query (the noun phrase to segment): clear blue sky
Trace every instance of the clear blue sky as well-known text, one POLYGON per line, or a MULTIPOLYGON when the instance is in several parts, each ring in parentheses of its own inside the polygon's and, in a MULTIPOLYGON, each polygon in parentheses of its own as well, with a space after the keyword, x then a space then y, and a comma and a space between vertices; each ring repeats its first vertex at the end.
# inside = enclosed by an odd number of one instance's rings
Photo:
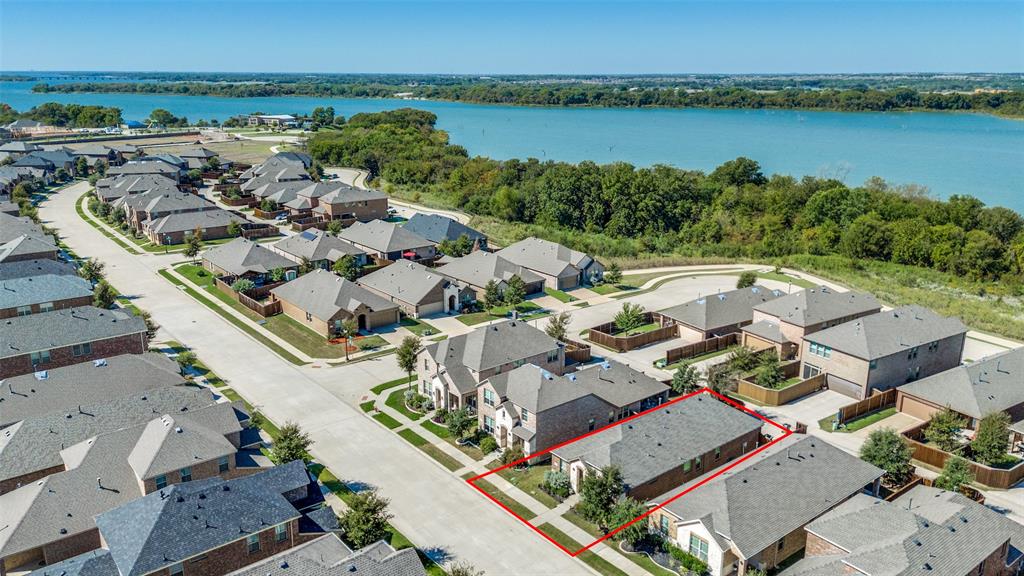
POLYGON ((492 0, 469 2, 322 2, 239 0, 208 2, 141 0, 127 2, 0 0, 0 70, 425 72, 430 73, 726 73, 960 71, 1024 72, 1024 2, 829 1, 669 2, 515 2, 492 0))

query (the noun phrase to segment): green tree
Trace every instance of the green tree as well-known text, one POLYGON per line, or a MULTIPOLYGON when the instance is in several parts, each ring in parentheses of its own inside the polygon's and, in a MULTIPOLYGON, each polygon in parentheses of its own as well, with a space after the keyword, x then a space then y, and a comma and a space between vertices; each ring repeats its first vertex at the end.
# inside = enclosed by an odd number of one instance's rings
POLYGON ((728 161, 717 168, 711 173, 709 177, 712 181, 716 181, 728 186, 743 186, 747 184, 752 184, 756 186, 760 186, 767 183, 767 179, 761 171, 759 163, 753 160, 743 157, 739 157, 734 160, 728 161))
POLYGON ((174 126, 177 122, 178 119, 166 109, 159 108, 152 111, 149 116, 149 121, 153 124, 164 126, 174 126))
POLYGON ((236 237, 240 236, 242 232, 242 228, 240 223, 236 220, 231 220, 228 224, 227 229, 227 233, 229 236, 236 237))
POLYGON ((476 418, 472 416, 466 408, 460 408, 460 409, 448 411, 445 417, 445 423, 451 433, 459 440, 463 440, 476 422, 476 418))
POLYGON ((606 269, 604 275, 604 280, 612 284, 618 284, 622 279, 622 273, 618 264, 613 260, 606 269))
POLYGON ((299 263, 298 272, 299 275, 307 274, 313 270, 313 266, 309 259, 305 256, 302 256, 299 263))
POLYGON ((333 124, 335 117, 335 110, 331 105, 326 107, 317 107, 313 109, 311 116, 312 122, 321 126, 325 126, 333 124))
POLYGON ((980 420, 974 439, 971 443, 971 449, 976 461, 989 465, 997 465, 1005 461, 1008 457, 1007 451, 1009 444, 1010 429, 1010 417, 1006 412, 996 411, 985 416, 980 420))
POLYGON ((336 260, 332 266, 332 271, 344 278, 351 281, 355 281, 359 274, 359 267, 355 257, 351 255, 346 255, 336 260))
POLYGON ((117 291, 105 280, 101 280, 94 286, 94 292, 93 305, 99 308, 108 309, 112 307, 116 301, 117 295, 117 291))
POLYGON ((941 449, 948 452, 952 452, 960 447, 960 434, 966 423, 964 419, 950 408, 947 408, 935 414, 932 418, 924 432, 925 438, 930 442, 935 444, 941 449))
POLYGON ((766 388, 773 389, 781 385, 785 378, 780 364, 777 361, 773 363, 763 364, 757 368, 755 376, 755 383, 759 386, 766 388))
POLYGON ((886 259, 891 252, 891 234, 888 224, 881 219, 875 212, 855 218, 842 234, 840 242, 840 248, 843 254, 851 258, 857 259, 861 258, 886 259))
POLYGON ((198 228, 192 234, 187 237, 183 254, 194 263, 200 252, 203 245, 201 232, 198 228))
POLYGON ((400 369, 407 373, 409 380, 409 389, 412 390, 412 375, 416 368, 417 355, 421 346, 420 338, 416 336, 406 336, 401 342, 397 350, 396 356, 396 360, 400 369))
POLYGON ((880 468, 885 471, 884 482, 891 488, 897 488, 906 484, 913 473, 914 467, 911 463, 913 450, 896 431, 890 428, 874 429, 870 434, 860 450, 861 459, 880 468))
POLYGON ((738 279, 736 287, 739 289, 754 286, 758 280, 756 273, 752 271, 745 271, 740 274, 738 279))
MULTIPOLYGON (((647 512, 647 507, 644 503, 632 498, 626 497, 616 501, 609 514, 608 525, 609 529, 615 529, 638 518, 647 512)), ((616 533, 613 537, 616 540, 623 540, 631 545, 635 545, 645 538, 648 533, 645 520, 639 520, 616 533)))
POLYGON ((731 369, 737 372, 746 372, 755 368, 758 364, 758 358, 750 348, 745 346, 740 346, 731 352, 726 362, 731 369))
POLYGON ((344 347, 346 361, 349 361, 349 346, 351 343, 351 339, 358 335, 358 325, 355 319, 348 318, 342 321, 338 329, 338 335, 346 340, 344 347))
POLYGON ((620 469, 615 466, 606 466, 597 473, 591 472, 585 475, 579 487, 580 499, 576 509, 585 518, 603 527, 607 527, 610 514, 615 503, 624 492, 624 484, 620 469))
POLYGON ((160 327, 156 322, 152 320, 151 315, 147 310, 140 310, 139 315, 143 320, 146 327, 146 338, 150 340, 154 339, 160 327))
POLYGON ((567 311, 563 311, 550 317, 545 328, 545 333, 552 338, 561 342, 565 342, 567 338, 567 333, 568 327, 571 321, 571 313, 567 311))
POLYGON ((278 464, 284 464, 296 460, 309 461, 308 450, 312 444, 312 438, 294 422, 286 422, 280 429, 278 434, 273 440, 270 451, 271 458, 278 464))
POLYGON ((501 304, 501 295, 498 284, 492 279, 487 282, 484 288, 484 291, 482 304, 485 309, 489 310, 501 304))
POLYGON ((644 324, 645 318, 645 312, 643 307, 637 304, 628 302, 624 302, 621 309, 614 317, 613 321, 618 332, 626 332, 638 328, 644 324))
POLYGON ((967 460, 959 456, 953 455, 946 462, 941 473, 935 480, 934 486, 941 489, 956 492, 960 492, 964 486, 968 485, 974 481, 974 475, 967 460))
POLYGON ((175 360, 182 369, 191 369, 198 361, 196 354, 191 351, 183 351, 176 354, 175 360))
POLYGON ((230 285, 231 289, 238 293, 242 293, 247 292, 255 288, 255 283, 247 278, 238 278, 230 285))
POLYGON ((342 231, 343 227, 341 220, 332 220, 328 222, 327 229, 328 232, 336 237, 342 231))
POLYGON ((80 276, 94 284, 98 283, 103 277, 105 266, 103 263, 93 258, 89 258, 82 263, 78 270, 80 276))
POLYGON ((517 275, 513 275, 508 281, 503 296, 504 303, 510 307, 514 307, 524 301, 526 294, 526 289, 525 284, 521 278, 517 275))
POLYGON ((284 280, 285 276, 285 270, 280 267, 276 267, 271 270, 271 277, 273 282, 280 282, 284 280))
POLYGON ((698 390, 701 386, 701 374, 693 365, 685 364, 676 369, 672 376, 671 387, 674 392, 678 394, 686 394, 698 390))
POLYGON ((481 570, 477 570, 473 565, 462 561, 461 561, 447 569, 448 576, 484 576, 485 572, 481 570))
POLYGON ((79 156, 75 161, 74 166, 75 173, 80 176, 84 176, 88 175, 89 167, 87 159, 83 156, 79 156))
POLYGON ((388 512, 389 500, 379 495, 375 489, 358 492, 347 501, 348 508, 339 519, 339 526, 343 528, 346 539, 351 542, 358 548, 367 546, 388 537, 388 522, 393 516, 388 512))

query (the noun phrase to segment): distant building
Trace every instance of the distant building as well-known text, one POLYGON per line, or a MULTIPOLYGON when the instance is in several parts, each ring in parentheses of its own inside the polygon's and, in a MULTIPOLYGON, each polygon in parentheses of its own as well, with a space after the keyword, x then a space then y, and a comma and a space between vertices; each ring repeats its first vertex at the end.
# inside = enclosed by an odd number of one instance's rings
POLYGON ((247 119, 248 126, 255 126, 292 127, 297 126, 297 117, 290 115, 250 115, 247 119))

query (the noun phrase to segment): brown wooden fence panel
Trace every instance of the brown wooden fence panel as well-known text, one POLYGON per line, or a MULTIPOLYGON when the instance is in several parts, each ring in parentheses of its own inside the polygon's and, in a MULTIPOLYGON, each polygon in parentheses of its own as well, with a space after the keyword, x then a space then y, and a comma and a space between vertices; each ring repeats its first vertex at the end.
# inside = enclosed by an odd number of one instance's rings
MULTIPOLYGON (((994 468, 968 460, 971 469, 977 483, 987 487, 999 489, 1007 489, 1024 480, 1024 460, 1011 468, 994 468)), ((925 429, 929 423, 924 423, 903 432, 903 436, 914 451, 913 458, 922 463, 938 469, 943 468, 951 454, 931 445, 923 443, 925 429)))
POLYGON ((895 405, 897 394, 897 389, 890 389, 885 391, 848 405, 841 408, 839 412, 839 424, 845 423, 862 415, 895 405))
POLYGON ((226 205, 234 207, 244 206, 245 207, 251 207, 256 205, 259 203, 259 199, 251 196, 249 197, 231 198, 222 194, 219 199, 226 205))
MULTIPOLYGON (((589 329, 589 341, 619 352, 625 352, 651 344, 676 337, 679 329, 675 326, 665 326, 646 332, 630 336, 616 336, 612 334, 616 329, 614 323, 606 323, 589 329)), ((645 323, 653 323, 653 316, 652 312, 645 312, 645 323)))
POLYGON ((731 333, 722 336, 709 338, 702 341, 671 349, 666 351, 666 365, 673 364, 681 360, 687 359, 699 356, 706 353, 715 352, 736 344, 739 340, 739 333, 731 333))
POLYGON ((565 340, 566 345, 565 356, 568 361, 579 363, 585 363, 591 361, 591 346, 571 340, 565 340))
POLYGON ((215 286, 243 305, 264 317, 271 316, 282 312, 280 301, 263 302, 262 300, 269 296, 272 289, 285 283, 283 282, 275 282, 254 288, 247 293, 240 293, 231 288, 231 284, 237 278, 233 276, 226 276, 215 279, 215 286))
POLYGON ((821 390, 825 384, 825 374, 820 374, 813 377, 783 389, 771 389, 762 387, 747 379, 738 379, 737 384, 737 394, 747 397, 764 406, 780 406, 821 390))
POLYGON ((280 232, 276 226, 258 224, 260 225, 244 225, 241 234, 242 237, 248 239, 276 236, 280 234, 280 232))

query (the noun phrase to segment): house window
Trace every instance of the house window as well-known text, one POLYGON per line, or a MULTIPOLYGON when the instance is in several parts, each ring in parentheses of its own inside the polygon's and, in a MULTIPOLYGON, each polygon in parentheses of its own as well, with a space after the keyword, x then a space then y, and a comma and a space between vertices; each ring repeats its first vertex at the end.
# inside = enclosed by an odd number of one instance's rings
POLYGON ((689 545, 689 553, 707 564, 708 558, 708 542, 702 539, 696 535, 691 533, 689 545))
POLYGON ((523 408, 521 411, 521 418, 523 423, 529 422, 529 412, 527 409, 523 408))
POLYGON ((620 410, 618 418, 621 420, 629 416, 631 411, 628 407, 624 407, 620 409, 620 410))
POLYGON ((16 311, 18 316, 26 316, 32 314, 32 306, 19 306, 16 311))
POLYGON ((715 449, 715 454, 714 458, 716 461, 720 459, 721 453, 721 449, 720 447, 715 449))
POLYGON ((489 416, 484 416, 484 425, 483 427, 485 432, 489 434, 493 433, 494 429, 495 423, 493 418, 489 416))
POLYGON ((869 369, 872 370, 876 369, 877 367, 877 360, 870 360, 869 365, 869 369))
POLYGON ((260 542, 259 535, 258 533, 252 534, 247 537, 247 543, 248 553, 251 554, 258 552, 260 549, 260 542))
POLYGON ((699 458, 695 458, 694 461, 694 466, 696 470, 700 470, 702 467, 702 460, 699 458))
POLYGON ((497 365, 499 366, 495 367, 495 370, 494 374, 497 375, 501 373, 502 371, 502 367, 501 365, 497 365))
POLYGON ((911 360, 917 357, 918 353, 918 347, 917 349, 916 347, 911 349, 908 353, 908 355, 907 360, 911 360))
POLYGON ((683 465, 683 469, 684 473, 687 473, 691 471, 692 467, 692 461, 688 460, 686 461, 685 461, 683 465))
POLYGON ((825 358, 831 358, 832 349, 831 347, 822 345, 811 341, 809 348, 811 354, 819 356, 825 358))
POLYGON ((282 542, 286 540, 288 535, 287 530, 287 524, 282 524, 275 526, 275 542, 282 542))
POLYGON ((588 423, 588 429, 589 431, 593 431, 595 427, 595 419, 591 418, 588 423))
POLYGON ((190 482, 192 479, 192 473, 190 467, 185 467, 179 471, 181 478, 181 482, 190 482))
POLYGON ((429 359, 425 358, 423 360, 423 368, 426 372, 429 369, 428 364, 428 360, 429 359))
POLYGON ((169 572, 170 576, 175 576, 182 575, 184 572, 183 563, 177 563, 169 566, 169 572))
POLYGON ((546 359, 548 363, 555 362, 559 359, 559 349, 548 351, 546 359))
POLYGON ((660 517, 659 528, 659 532, 663 535, 668 535, 669 529, 669 520, 666 515, 662 514, 660 517))
POLYGON ((73 346, 73 354, 75 357, 88 355, 92 353, 91 347, 91 343, 86 343, 73 346))
POLYGON ((34 352, 30 354, 31 363, 34 365, 44 364, 50 362, 50 350, 42 350, 44 351, 34 352))
POLYGON ((614 422, 615 418, 615 414, 614 410, 608 412, 608 422, 610 423, 614 422))
POLYGON ((525 360, 521 359, 514 362, 513 363, 513 368, 517 368, 522 366, 525 362, 525 360))
POLYGON ((493 392, 489 389, 484 388, 483 394, 484 404, 488 406, 495 406, 495 396, 493 392))
POLYGON ((157 490, 164 489, 168 484, 166 475, 160 475, 155 478, 155 485, 157 490))
POLYGON ((221 456, 218 460, 218 469, 220 473, 227 472, 229 469, 229 465, 228 456, 221 456))
POLYGON ((46 302, 39 304, 40 312, 47 312, 54 311, 55 307, 53 302, 46 302))

